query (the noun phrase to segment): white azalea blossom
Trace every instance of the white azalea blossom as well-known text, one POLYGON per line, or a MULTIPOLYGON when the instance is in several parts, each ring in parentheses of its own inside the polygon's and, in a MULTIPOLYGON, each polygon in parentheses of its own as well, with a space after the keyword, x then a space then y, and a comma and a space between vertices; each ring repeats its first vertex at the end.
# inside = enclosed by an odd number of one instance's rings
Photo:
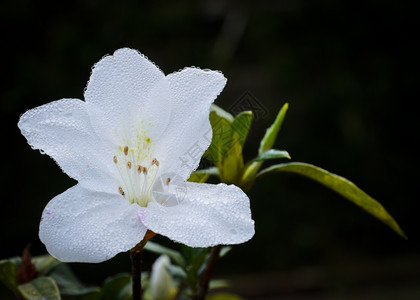
POLYGON ((187 68, 165 76, 158 67, 137 51, 125 48, 100 60, 94 67, 84 94, 85 101, 77 99, 63 99, 46 104, 28 111, 21 116, 18 126, 30 145, 53 158, 65 173, 79 182, 51 200, 45 208, 41 219, 39 235, 50 254, 62 261, 75 262, 99 262, 109 259, 119 253, 131 249, 142 240, 147 229, 192 247, 205 247, 221 244, 237 244, 248 240, 254 235, 254 223, 251 217, 249 199, 243 191, 234 185, 218 184, 202 184, 186 182, 192 172, 197 168, 200 158, 210 143, 212 134, 209 118, 209 107, 225 86, 226 80, 222 73, 216 71, 187 68))

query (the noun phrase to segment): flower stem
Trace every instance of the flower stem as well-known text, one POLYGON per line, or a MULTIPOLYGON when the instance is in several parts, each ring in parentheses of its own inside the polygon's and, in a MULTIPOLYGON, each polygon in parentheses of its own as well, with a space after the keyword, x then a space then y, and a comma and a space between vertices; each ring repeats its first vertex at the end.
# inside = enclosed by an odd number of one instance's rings
POLYGON ((147 241, 157 234, 152 231, 148 229, 142 241, 135 246, 135 247, 130 250, 130 255, 132 266, 132 294, 133 300, 142 300, 142 292, 141 273, 142 255, 142 251, 147 242, 147 241))
POLYGON ((210 256, 209 258, 200 283, 200 289, 199 294, 197 298, 198 300, 202 300, 206 297, 209 287, 209 283, 214 271, 216 263, 217 263, 221 249, 222 245, 217 245, 211 249, 210 256))
POLYGON ((142 298, 142 294, 141 273, 141 268, 142 258, 141 251, 142 249, 138 250, 134 250, 130 252, 132 267, 132 292, 133 300, 141 300, 142 298))

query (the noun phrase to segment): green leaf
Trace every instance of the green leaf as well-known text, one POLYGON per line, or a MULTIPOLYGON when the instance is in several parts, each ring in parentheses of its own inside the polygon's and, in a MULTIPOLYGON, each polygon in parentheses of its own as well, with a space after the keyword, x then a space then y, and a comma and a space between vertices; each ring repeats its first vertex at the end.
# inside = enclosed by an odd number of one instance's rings
POLYGON ((203 173, 197 172, 192 172, 190 176, 187 181, 189 182, 204 183, 205 183, 210 176, 210 174, 203 173))
POLYGON ((272 148, 274 144, 285 117, 288 107, 288 103, 285 103, 279 112, 274 123, 268 128, 262 140, 261 140, 258 154, 260 155, 264 152, 272 148))
POLYGON ((70 268, 67 264, 61 263, 54 268, 50 273, 49 276, 54 279, 62 295, 82 295, 89 294, 93 292, 99 291, 99 287, 87 287, 83 285, 73 273, 70 268))
POLYGON ((342 177, 310 164, 297 162, 292 163, 285 163, 272 166, 260 172, 257 177, 275 172, 290 172, 302 175, 312 179, 322 184, 338 193, 363 209, 373 216, 377 218, 387 225, 405 239, 407 238, 405 234, 393 218, 380 203, 368 195, 360 189, 352 182, 342 177))
POLYGON ((234 118, 231 114, 215 104, 212 104, 210 108, 210 112, 214 112, 218 115, 226 119, 231 122, 235 119, 234 118))
POLYGON ((17 270, 19 269, 21 265, 22 259, 20 256, 14 256, 16 257, 12 257, 5 260, 1 260, 0 263, 4 261, 8 261, 12 262, 16 269, 17 270))
POLYGON ((252 112, 243 112, 234 118, 228 113, 218 108, 211 110, 209 118, 212 128, 212 140, 209 147, 205 153, 204 157, 213 162, 219 170, 219 174, 221 181, 228 183, 236 183, 240 180, 244 164, 242 154, 242 146, 244 143, 248 134, 252 119, 252 112))
POLYGON ((183 246, 182 249, 188 263, 188 268, 187 266, 186 271, 187 277, 186 275, 185 281, 192 289, 197 286, 200 276, 205 267, 206 259, 208 256, 209 248, 192 248, 187 246, 183 246))
POLYGON ((102 300, 128 300, 132 299, 132 291, 131 289, 132 285, 131 280, 131 276, 126 273, 121 273, 106 279, 102 288, 102 296, 103 294, 102 300))
POLYGON ((285 158, 289 159, 291 158, 288 152, 284 150, 281 150, 271 149, 264 152, 252 160, 251 161, 251 162, 256 161, 262 161, 276 159, 280 159, 285 158))
POLYGON ((242 148, 243 148, 245 142, 249 132, 251 125, 253 117, 253 115, 251 111, 245 111, 243 112, 242 112, 236 116, 232 123, 232 127, 233 131, 237 133, 239 138, 239 143, 242 148))
POLYGON ((169 265, 165 267, 168 272, 172 277, 185 278, 187 275, 184 269, 179 266, 170 264, 171 265, 169 265))
POLYGON ((16 268, 13 262, 9 260, 3 260, 1 261, 0 262, 0 282, 1 282, 9 289, 14 292, 16 292, 18 284, 17 279, 17 275, 16 268))
POLYGON ((178 265, 182 267, 186 267, 186 263, 184 259, 180 253, 176 251, 160 245, 156 243, 149 241, 145 245, 144 249, 154 253, 161 254, 165 254, 169 257, 178 265))
POLYGON ((243 172, 244 165, 242 153, 242 148, 239 143, 239 138, 236 132, 232 135, 234 136, 230 147, 222 162, 219 166, 219 172, 220 180, 225 183, 230 183, 237 184, 243 172))
POLYGON ((210 176, 218 176, 219 172, 217 167, 212 167, 210 168, 204 169, 200 169, 195 171, 191 173, 190 178, 187 180, 190 182, 204 183, 210 176))
POLYGON ((47 253, 46 255, 39 256, 35 257, 32 258, 32 262, 39 273, 39 275, 48 275, 51 270, 62 263, 47 253))
POLYGON ((211 111, 209 117, 210 122, 212 127, 212 139, 211 143, 209 147, 206 151, 204 157, 208 159, 213 162, 216 166, 220 166, 232 144, 232 133, 233 135, 232 123, 233 119, 231 120, 219 115, 217 111, 211 111))
POLYGON ((49 277, 39 277, 27 283, 19 285, 18 289, 24 299, 31 300, 56 300, 61 299, 58 287, 53 279, 49 277))

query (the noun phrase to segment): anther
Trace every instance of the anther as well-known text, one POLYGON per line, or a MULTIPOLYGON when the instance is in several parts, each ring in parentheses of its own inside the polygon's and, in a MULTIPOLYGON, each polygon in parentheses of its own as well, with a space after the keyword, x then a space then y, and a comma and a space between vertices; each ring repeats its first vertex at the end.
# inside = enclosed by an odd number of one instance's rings
POLYGON ((155 158, 154 157, 151 164, 154 165, 159 166, 160 162, 159 164, 159 161, 155 158))
POLYGON ((137 165, 136 169, 137 171, 137 172, 141 173, 143 168, 141 165, 137 165))
POLYGON ((121 186, 119 186, 118 189, 120 194, 124 196, 125 194, 121 186))
POLYGON ((148 173, 148 169, 145 167, 143 167, 143 170, 142 170, 144 174, 147 174, 148 173))
POLYGON ((125 146, 123 149, 125 155, 127 156, 128 154, 128 146, 125 146))
POLYGON ((127 162, 127 166, 130 170, 132 166, 132 162, 130 161, 127 162))
POLYGON ((115 157, 114 155, 113 160, 116 165, 118 162, 118 160, 116 156, 115 157))
POLYGON ((169 184, 171 180, 172 179, 168 177, 166 180, 166 185, 169 186, 169 184))

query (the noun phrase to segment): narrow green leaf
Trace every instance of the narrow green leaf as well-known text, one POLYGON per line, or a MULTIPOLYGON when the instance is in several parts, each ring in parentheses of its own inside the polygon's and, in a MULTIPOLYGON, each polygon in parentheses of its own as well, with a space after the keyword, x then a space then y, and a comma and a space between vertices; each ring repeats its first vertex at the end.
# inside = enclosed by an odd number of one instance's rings
POLYGON ((192 172, 190 176, 187 181, 192 182, 201 183, 205 183, 210 176, 210 174, 197 172, 192 172))
POLYGON ((145 245, 144 249, 154 253, 161 254, 165 254, 169 257, 178 265, 182 267, 185 267, 186 263, 184 259, 180 253, 176 251, 160 245, 156 243, 149 241, 145 245))
POLYGON ((217 167, 212 167, 210 168, 204 169, 200 169, 193 172, 188 180, 190 182, 204 183, 210 176, 218 176, 219 172, 217 167))
POLYGON ((193 172, 194 173, 205 174, 209 174, 211 176, 218 176, 218 168, 216 167, 211 167, 209 168, 203 169, 199 169, 193 172))
POLYGON ((39 277, 27 283, 19 285, 18 289, 24 299, 31 300, 57 300, 61 299, 60 295, 59 290, 54 280, 50 277, 39 277))
POLYGON ((243 147, 249 132, 251 125, 253 117, 252 111, 245 111, 243 112, 242 112, 236 116, 232 123, 232 127, 233 131, 237 133, 239 138, 239 143, 243 149, 243 147))
POLYGON ((275 159, 280 159, 285 158, 289 159, 291 158, 288 152, 284 150, 271 149, 264 152, 252 160, 251 161, 251 162, 256 161, 263 161, 275 159))
POLYGON ((179 266, 170 264, 165 267, 168 272, 172 277, 185 278, 187 275, 184 269, 179 266))
POLYGON ((4 260, 0 261, 0 282, 1 282, 9 289, 15 293, 18 285, 16 268, 12 261, 8 260, 4 260))
POLYGON ((257 176, 258 177, 275 172, 290 172, 302 175, 312 179, 322 184, 338 193, 363 209, 373 216, 377 218, 387 225, 397 233, 404 238, 407 238, 405 234, 393 218, 380 203, 368 195, 360 189, 352 182, 342 177, 310 164, 297 162, 287 163, 275 165, 261 171, 257 176))
POLYGON ((272 148, 276 139, 285 117, 288 107, 288 103, 285 103, 279 112, 274 123, 268 128, 262 140, 261 140, 258 154, 260 155, 264 152, 272 148))
POLYGON ((123 273, 107 278, 105 281, 102 288, 102 300, 128 300, 132 299, 131 282, 131 277, 128 273, 123 273))

